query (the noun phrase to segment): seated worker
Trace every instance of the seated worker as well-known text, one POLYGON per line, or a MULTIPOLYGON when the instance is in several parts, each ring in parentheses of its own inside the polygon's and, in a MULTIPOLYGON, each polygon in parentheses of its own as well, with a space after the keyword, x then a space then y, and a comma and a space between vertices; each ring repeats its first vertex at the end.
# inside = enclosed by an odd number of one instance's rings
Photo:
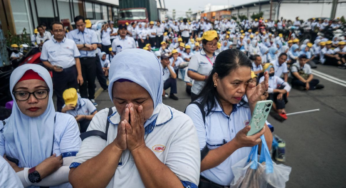
POLYGON ((304 54, 306 55, 308 59, 307 62, 311 67, 312 68, 317 68, 317 67, 314 61, 313 61, 315 58, 315 56, 312 50, 311 49, 313 45, 311 44, 313 43, 308 43, 305 45, 304 43, 301 47, 301 50, 299 54, 302 55, 300 54, 304 54))
POLYGON ((252 58, 253 59, 252 66, 252 70, 257 76, 261 74, 262 72, 263 74, 262 59, 260 55, 253 55, 252 58))
POLYGON ((194 45, 193 52, 195 53, 200 52, 200 43, 198 42, 197 41, 194 45))
POLYGON ((161 64, 163 68, 163 82, 164 84, 163 93, 162 95, 166 97, 165 90, 168 90, 166 89, 171 88, 169 98, 173 99, 174 100, 178 100, 178 96, 177 98, 175 95, 177 92, 177 79, 176 81, 177 76, 172 66, 170 65, 169 54, 166 53, 161 55, 161 64))
POLYGON ((90 100, 86 98, 81 98, 81 97, 77 92, 75 88, 69 88, 64 91, 63 96, 65 103, 65 104, 62 109, 62 113, 66 113, 72 115, 80 125, 80 131, 81 133, 86 132, 90 122, 94 116, 97 112, 96 108, 90 100))
POLYGON ((179 54, 179 56, 182 56, 180 55, 184 53, 184 49, 185 45, 184 43, 180 43, 179 48, 178 46, 177 50, 179 54))
POLYGON ((345 56, 346 54, 346 49, 345 45, 346 43, 343 41, 342 41, 338 43, 338 47, 334 49, 334 52, 338 55, 340 59, 342 64, 339 68, 344 68, 345 70, 346 66, 345 56))
MULTIPOLYGON (((282 118, 286 120, 287 118, 285 109, 285 105, 288 101, 287 100, 287 92, 289 92, 291 88, 288 83, 283 80, 279 77, 275 75, 275 69, 272 63, 266 63, 264 66, 264 72, 268 72, 269 74, 269 78, 268 85, 269 83, 268 94, 269 94, 267 99, 272 101, 274 102, 273 107, 282 118)), ((259 81, 261 84, 264 80, 264 76, 262 76, 259 81)))
POLYGON ((110 52, 109 57, 110 58, 108 58, 111 63, 112 60, 115 56, 115 51, 114 53, 111 46, 109 49, 109 54, 110 52))
POLYGON ((170 59, 170 64, 174 69, 174 70, 176 73, 178 77, 178 72, 180 64, 184 62, 184 61, 180 56, 179 58, 179 54, 177 50, 175 48, 172 52, 172 55, 170 59))
POLYGON ((10 58, 11 62, 13 60, 19 59, 24 55, 19 51, 18 47, 19 48, 17 44, 12 44, 11 47, 13 51, 11 54, 10 58))
POLYGON ((332 48, 332 41, 327 41, 326 43, 326 47, 321 50, 321 52, 324 56, 325 60, 324 64, 329 65, 336 65, 341 66, 344 64, 341 61, 340 57, 336 54, 335 53, 333 49, 332 48))
POLYGON ((108 59, 107 56, 106 52, 101 52, 101 55, 100 62, 105 76, 108 77, 108 72, 110 65, 109 57, 108 59))
POLYGON ((287 54, 285 53, 281 53, 278 58, 278 59, 270 63, 274 64, 273 65, 275 70, 275 76, 285 79, 284 80, 286 83, 288 80, 288 71, 289 73, 287 66, 287 54))
POLYGON ((164 41, 162 41, 161 44, 161 46, 159 50, 160 54, 166 53, 170 53, 170 51, 171 50, 167 49, 167 43, 164 41))
POLYGON ((306 64, 308 58, 307 58, 305 54, 303 54, 298 57, 298 62, 294 63, 291 67, 291 71, 293 76, 292 82, 292 86, 299 86, 304 87, 305 90, 311 90, 320 89, 324 88, 324 86, 319 84, 319 80, 318 79, 314 79, 311 69, 310 65, 306 64))

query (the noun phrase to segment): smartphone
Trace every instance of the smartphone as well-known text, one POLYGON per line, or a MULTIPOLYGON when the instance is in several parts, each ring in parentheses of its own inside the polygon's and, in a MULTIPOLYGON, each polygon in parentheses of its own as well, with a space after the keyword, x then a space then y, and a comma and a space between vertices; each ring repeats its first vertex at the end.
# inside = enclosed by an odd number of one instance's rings
POLYGON ((265 101, 261 101, 257 102, 257 103, 254 110, 252 114, 252 117, 250 123, 251 128, 249 132, 246 134, 249 136, 253 135, 261 131, 264 126, 265 123, 272 107, 273 101, 271 100, 263 100, 265 101))
POLYGON ((62 69, 64 68, 60 66, 56 66, 57 68, 62 69))
POLYGON ((7 160, 8 160, 14 163, 18 166, 19 164, 19 160, 8 156, 6 155, 7 160))

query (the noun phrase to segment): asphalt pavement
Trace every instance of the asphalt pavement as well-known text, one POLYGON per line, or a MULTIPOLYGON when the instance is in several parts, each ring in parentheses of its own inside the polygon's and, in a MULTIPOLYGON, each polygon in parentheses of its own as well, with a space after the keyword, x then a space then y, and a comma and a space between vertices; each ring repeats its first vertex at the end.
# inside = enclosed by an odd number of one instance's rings
MULTIPOLYGON (((346 69, 339 69, 333 66, 328 66, 318 65, 318 69, 314 69, 315 78, 319 79, 321 84, 325 86, 323 90, 307 91, 302 91, 295 89, 291 89, 286 107, 287 113, 299 112, 308 110, 319 109, 319 111, 288 116, 288 120, 281 122, 277 121, 271 117, 267 119, 274 127, 274 133, 286 141, 286 165, 292 167, 292 171, 290 175, 290 179, 286 186, 289 188, 346 188, 346 183, 345 174, 346 164, 344 161, 346 157, 346 69)), ((190 102, 190 98, 185 91, 185 83, 179 79, 178 84, 178 94, 179 100, 164 99, 163 102, 168 105, 183 112, 190 102)), ((100 110, 113 105, 109 98, 108 93, 98 88, 96 102, 100 105, 96 108, 100 110)))

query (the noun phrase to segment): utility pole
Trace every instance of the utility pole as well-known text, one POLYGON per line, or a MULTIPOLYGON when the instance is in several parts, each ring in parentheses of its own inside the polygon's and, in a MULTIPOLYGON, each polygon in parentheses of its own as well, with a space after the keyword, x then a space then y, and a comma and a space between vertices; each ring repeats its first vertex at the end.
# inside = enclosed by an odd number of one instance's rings
POLYGON ((332 6, 331 15, 330 19, 335 19, 336 12, 337 10, 338 0, 333 0, 332 6))
POLYGON ((270 20, 272 20, 272 6, 273 2, 274 1, 270 0, 270 20))

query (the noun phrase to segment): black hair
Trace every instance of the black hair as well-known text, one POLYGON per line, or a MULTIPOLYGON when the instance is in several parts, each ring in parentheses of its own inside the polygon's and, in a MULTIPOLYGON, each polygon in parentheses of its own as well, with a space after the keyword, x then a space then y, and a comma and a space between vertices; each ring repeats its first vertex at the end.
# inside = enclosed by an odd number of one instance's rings
MULTIPOLYGON (((216 72, 217 73, 219 78, 222 79, 226 76, 232 71, 238 68, 243 66, 251 68, 252 67, 252 63, 249 59, 244 53, 239 50, 235 49, 229 49, 222 52, 217 56, 211 72, 203 88, 197 98, 202 99, 199 101, 202 106, 207 106, 207 114, 206 112, 207 116, 216 105, 216 100, 219 100, 219 96, 215 87, 214 88, 213 76, 216 72)), ((246 104, 246 102, 242 100, 240 104, 246 104)))
POLYGON ((57 21, 54 21, 51 25, 52 30, 53 29, 53 25, 57 24, 62 26, 64 30, 64 27, 62 23, 57 21))
POLYGON ((37 25, 37 30, 40 28, 44 29, 43 28, 40 24, 38 27, 37 25))
POLYGON ((285 53, 281 53, 279 56, 279 58, 283 56, 287 56, 285 57, 289 56, 285 53))
POLYGON ((85 18, 83 16, 79 15, 74 18, 75 25, 77 21, 78 23, 79 20, 83 20, 84 24, 85 22, 85 18))
POLYGON ((41 23, 41 25, 39 26, 45 27, 47 25, 45 23, 41 23))
POLYGON ((257 54, 254 55, 251 55, 249 59, 253 61, 254 61, 259 57, 261 56, 257 54))

